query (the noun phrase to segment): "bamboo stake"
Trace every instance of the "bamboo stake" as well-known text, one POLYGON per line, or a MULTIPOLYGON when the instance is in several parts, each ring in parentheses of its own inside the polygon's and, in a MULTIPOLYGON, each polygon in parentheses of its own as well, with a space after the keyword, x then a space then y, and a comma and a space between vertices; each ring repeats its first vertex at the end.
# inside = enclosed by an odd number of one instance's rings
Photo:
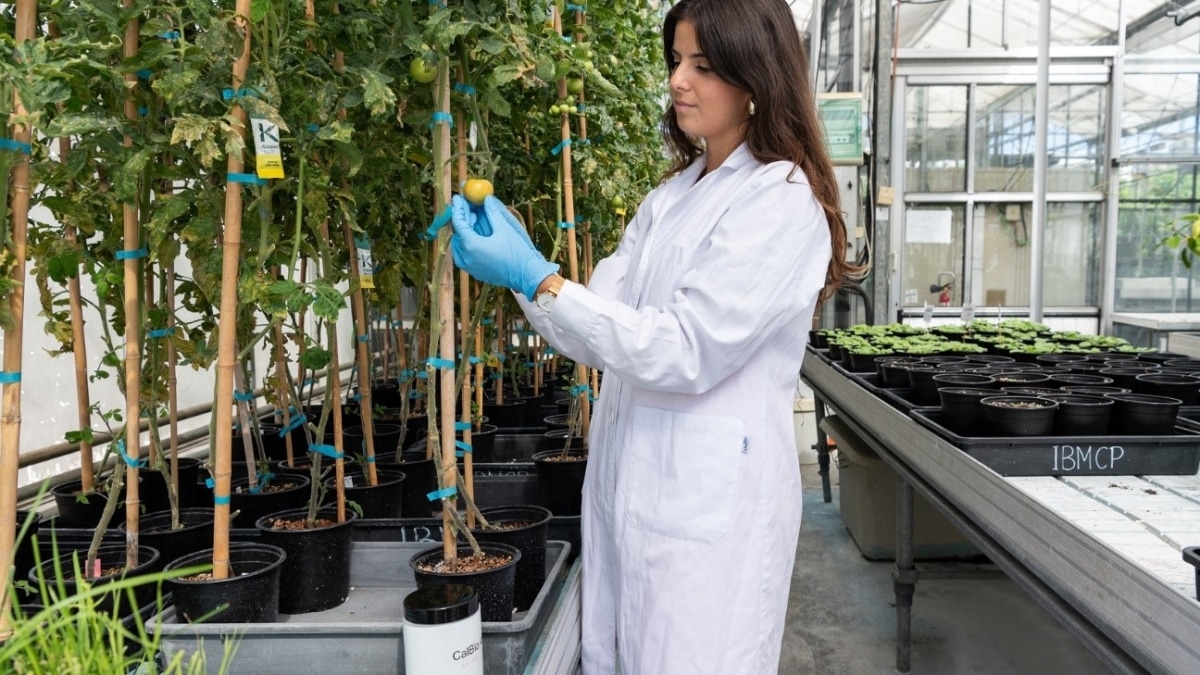
MULTIPOLYGON (((215 511, 213 569, 213 579, 229 578, 229 538, 230 518, 229 497, 231 488, 232 414, 234 378, 237 354, 236 338, 238 305, 237 290, 240 262, 242 227, 242 197, 240 183, 227 180, 222 249, 222 282, 216 375, 215 468, 215 511)), ((236 0, 235 26, 243 33, 242 51, 232 67, 232 90, 240 90, 249 65, 251 30, 249 22, 251 0, 236 0)), ((244 137, 248 121, 246 113, 236 102, 231 111, 236 121, 235 132, 244 137)), ((229 154, 227 161, 227 173, 242 173, 244 166, 241 154, 229 154)))
MULTIPOLYGON (((474 338, 475 354, 481 357, 474 365, 474 397, 476 409, 482 415, 484 400, 484 366, 482 358, 483 350, 483 329, 481 320, 480 325, 475 325, 475 334, 474 338)), ((477 298, 481 296, 482 292, 482 286, 476 281, 473 286, 475 292, 474 294, 477 298)))
MULTIPOLYGON (((449 228, 441 228, 435 241, 433 258, 434 269, 438 268, 439 257, 441 273, 438 282, 438 357, 452 363, 455 361, 454 271, 449 244, 450 235, 449 228)), ((448 116, 450 107, 449 64, 448 57, 439 56, 438 75, 435 87, 435 109, 443 114, 434 119, 435 159, 439 168, 436 212, 440 212, 449 207, 451 199, 451 141, 448 116)), ((440 452, 442 460, 442 488, 457 487, 457 465, 455 451, 455 372, 449 368, 441 368, 436 370, 440 436, 440 452)), ((455 498, 442 499, 443 521, 443 560, 457 559, 457 542, 452 524, 457 503, 455 498)), ((430 384, 432 388, 434 377, 430 372, 430 384)))
MULTIPOLYGON (((138 564, 139 521, 140 513, 139 476, 140 434, 138 422, 140 418, 141 350, 141 295, 138 290, 141 279, 140 259, 131 255, 124 260, 125 362, 126 422, 124 443, 126 456, 126 565, 130 570, 138 564)), ((139 213, 137 204, 128 202, 123 205, 123 239, 127 254, 141 247, 139 213)), ((136 16, 131 18, 125 29, 123 55, 126 60, 136 57, 138 49, 139 22, 136 16)), ((126 120, 137 121, 137 106, 132 96, 128 95, 123 103, 126 120)), ((130 73, 125 76, 126 85, 131 91, 137 84, 137 74, 130 73)), ((125 149, 133 146, 133 137, 126 135, 123 142, 125 149)), ((133 0, 123 0, 123 7, 127 10, 133 7, 133 0)))
MULTIPOLYGON (((561 136, 563 147, 561 155, 564 196, 564 210, 565 222, 574 224, 575 220, 572 172, 571 132, 569 114, 563 112, 561 122, 561 136)), ((575 228, 571 226, 566 229, 570 281, 578 283, 580 279, 578 258, 579 258, 575 228)), ((584 438, 588 437, 590 422, 590 403, 587 390, 582 390, 578 393, 582 424, 581 432, 584 438)), ((576 383, 584 383, 588 381, 587 368, 584 364, 576 362, 576 383)), ((557 81, 558 95, 560 99, 567 97, 567 80, 564 76, 557 81)), ((556 26, 561 34, 561 18, 556 7, 554 13, 556 26)))
MULTIPOLYGON (((7 299, 14 322, 13 327, 4 330, 3 372, 5 379, 2 387, 3 411, 0 421, 0 514, 16 514, 20 446, 21 406, 21 389, 20 378, 23 350, 23 328, 27 230, 30 201, 30 169, 29 158, 26 153, 17 163, 11 174, 13 192, 10 203, 12 212, 10 250, 13 257, 11 277, 18 285, 7 299)), ((18 45, 35 37, 37 0, 16 0, 15 37, 18 45)), ((16 518, 0 517, 0 560, 12 560, 13 551, 18 524, 16 518)), ((8 621, 11 599, 8 594, 9 584, 0 589, 0 639, 5 639, 12 634, 8 621)), ((31 142, 32 128, 22 124, 12 124, 12 139, 27 146, 31 142)), ((18 93, 14 90, 13 109, 17 115, 24 115, 26 111, 18 93)), ((8 181, 9 176, 0 176, 0 180, 8 181)))
MULTIPOLYGON (((288 386, 285 356, 284 337, 281 323, 276 322, 273 328, 273 353, 276 369, 276 391, 278 399, 279 408, 282 412, 284 430, 291 427, 291 402, 289 396, 290 389, 288 386)), ((292 435, 290 431, 284 434, 287 467, 294 466, 294 451, 292 435)), ((277 279, 279 275, 278 269, 276 275, 277 279)))
MULTIPOLYGON (((165 289, 164 296, 167 307, 167 323, 166 328, 168 332, 166 342, 168 369, 168 408, 170 441, 169 456, 171 478, 174 485, 174 494, 178 496, 179 476, 178 455, 179 451, 178 432, 178 402, 177 371, 178 357, 173 335, 176 326, 175 313, 175 268, 173 260, 165 266, 165 289)), ((173 527, 179 527, 177 508, 173 515, 173 527)))
MULTIPOLYGON (((335 484, 337 523, 345 522, 345 513, 346 503, 344 485, 345 472, 344 461, 343 417, 342 412, 340 365, 338 355, 337 321, 326 321, 326 329, 330 352, 330 361, 327 373, 326 397, 333 396, 332 414, 335 455, 334 463, 335 469, 335 484)), ((331 273, 327 247, 322 256, 323 272, 327 275, 331 273)), ((328 220, 322 223, 322 236, 325 242, 330 242, 328 220)), ((310 514, 315 514, 317 506, 313 503, 310 507, 310 514)), ((313 480, 320 480, 314 470, 313 480)))
MULTIPOLYGON (((365 305, 361 285, 355 284, 355 289, 352 295, 352 311, 358 337, 356 343, 362 428, 366 447, 366 472, 369 486, 378 485, 378 481, 375 459, 376 455, 373 434, 371 383, 368 348, 369 344, 364 338, 368 337, 365 305)), ((343 233, 349 253, 350 274, 353 279, 361 279, 361 272, 359 268, 355 243, 348 223, 343 220, 343 233)))
MULTIPOLYGON (((466 356, 472 353, 468 344, 469 334, 467 330, 471 320, 470 285, 470 278, 466 270, 459 270, 459 318, 461 346, 460 351, 464 355, 463 364, 470 363, 466 356)), ((464 184, 468 179, 467 142, 465 129, 467 124, 465 114, 460 110, 457 115, 457 171, 460 184, 464 184)), ((461 419, 464 429, 462 433, 464 444, 471 448, 473 435, 471 410, 472 396, 472 381, 468 376, 463 379, 461 391, 461 419)), ((464 452, 464 484, 470 498, 474 500, 473 452, 464 452)), ((467 509, 467 528, 475 528, 475 512, 471 509, 467 509)), ((464 79, 461 67, 458 79, 464 79)))

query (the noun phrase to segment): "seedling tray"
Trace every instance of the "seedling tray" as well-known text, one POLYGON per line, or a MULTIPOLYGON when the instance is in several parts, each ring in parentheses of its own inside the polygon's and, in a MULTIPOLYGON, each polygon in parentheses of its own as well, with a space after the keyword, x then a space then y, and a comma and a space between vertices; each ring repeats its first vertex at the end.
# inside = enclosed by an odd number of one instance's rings
POLYGON ((969 455, 1003 476, 1160 475, 1194 475, 1200 467, 1200 433, 1179 427, 1173 435, 1121 436, 972 437, 955 434, 942 424, 941 409, 915 409, 909 412, 914 420, 950 441, 969 455))

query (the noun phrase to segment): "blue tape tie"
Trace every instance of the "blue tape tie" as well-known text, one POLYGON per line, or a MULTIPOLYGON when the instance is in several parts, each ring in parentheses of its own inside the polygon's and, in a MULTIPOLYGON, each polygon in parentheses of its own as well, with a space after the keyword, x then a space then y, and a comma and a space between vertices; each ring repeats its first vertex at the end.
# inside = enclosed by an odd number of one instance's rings
POLYGON ((8 384, 19 383, 21 380, 21 371, 15 372, 0 372, 0 384, 8 384))
POLYGON ((154 75, 153 71, 146 69, 142 69, 135 72, 136 76, 141 79, 147 80, 151 79, 154 75))
POLYGON ((350 400, 354 402, 359 402, 363 399, 361 394, 354 394, 354 395, 350 397, 350 400))
POLYGON ((4 138, 0 138, 0 150, 8 150, 17 152, 25 155, 31 154, 31 145, 28 143, 20 142, 12 139, 4 138))
POLYGON ((577 396, 586 393, 590 391, 590 387, 587 385, 577 385, 570 388, 569 393, 573 396, 577 396))
POLYGON ((436 368, 446 369, 450 370, 454 369, 455 365, 453 360, 436 357, 430 357, 426 360, 428 364, 436 368))
POLYGON ((471 429, 471 422, 466 422, 460 421, 455 423, 455 431, 463 431, 471 429))
POLYGON ((468 360, 470 364, 474 365, 479 364, 483 362, 481 358, 476 356, 471 356, 468 360))
POLYGON ((236 91, 231 88, 222 88, 222 99, 228 101, 237 98, 247 97, 262 98, 262 95, 260 91, 252 87, 246 87, 236 90, 236 91))
POLYGON ((255 485, 248 488, 248 493, 257 495, 261 493, 262 486, 261 483, 256 483, 255 485))
POLYGON ((569 147, 573 144, 570 138, 568 138, 563 140, 551 150, 552 154, 557 156, 562 152, 564 148, 569 147))
POLYGON ((502 353, 496 355, 496 357, 500 363, 505 363, 507 359, 506 355, 502 353))
POLYGON ((527 361, 523 364, 528 368, 531 368, 535 366, 535 362, 531 361, 527 361))
POLYGON ((240 173, 233 173, 231 172, 226 175, 227 182, 238 183, 242 183, 252 185, 264 185, 269 184, 267 180, 261 178, 254 174, 240 173))
POLYGON ((426 380, 428 379, 428 373, 425 371, 421 371, 416 374, 416 378, 426 380))
POLYGON ((554 348, 550 346, 546 346, 543 351, 544 354, 548 356, 552 356, 557 353, 554 348))
POLYGON ((455 453, 457 457, 464 457, 468 453, 473 453, 472 446, 460 440, 456 440, 455 443, 456 447, 460 449, 455 453))
POLYGON ((455 496, 457 493, 456 487, 449 487, 447 488, 427 493, 428 501, 436 501, 455 496))
POLYGON ((427 241, 431 241, 437 238, 438 234, 442 227, 449 223, 452 217, 452 210, 448 204, 437 216, 431 225, 425 232, 420 236, 427 241))
POLYGON ((214 505, 226 505, 230 504, 231 500, 230 495, 220 496, 214 495, 214 505))
POLYGON ((394 328, 399 328, 403 326, 403 321, 397 320, 393 320, 390 325, 394 328))
POLYGON ((321 128, 320 125, 310 123, 306 125, 306 129, 310 132, 315 133, 319 132, 321 128))
POLYGON ((572 222, 563 221, 558 223, 558 227, 563 230, 569 230, 575 228, 575 224, 572 222))
POLYGON ((135 459, 126 453, 124 441, 119 439, 116 443, 117 450, 120 456, 128 467, 135 468, 140 468, 148 466, 148 459, 135 459))
POLYGON ((152 329, 147 334, 147 339, 157 339, 167 337, 174 335, 175 331, 174 327, 152 329))
POLYGON ((336 460, 344 458, 344 452, 338 452, 335 446, 320 444, 315 444, 309 447, 310 449, 321 454, 336 460))
POLYGON ((573 42, 573 36, 568 35, 564 35, 562 36, 564 41, 569 43, 573 42))
POLYGON ((233 398, 238 401, 249 402, 255 400, 256 396, 251 392, 246 392, 234 390, 233 394, 233 398))
POLYGON ((423 392, 415 390, 409 392, 409 399, 419 399, 424 396, 423 392))
POLYGON ((401 384, 409 382, 415 375, 415 371, 411 369, 405 369, 400 372, 399 381, 401 384))
POLYGON ((211 489, 215 489, 215 482, 213 478, 210 477, 205 479, 205 484, 207 488, 211 489))
POLYGON ((177 31, 165 31, 167 32, 160 33, 158 37, 165 40, 178 40, 180 37, 180 33, 177 31))
POLYGON ((431 116, 431 121, 429 125, 431 127, 440 122, 445 123, 452 129, 454 125, 454 121, 453 117, 449 112, 439 111, 434 111, 431 116))
POLYGON ((137 115, 142 116, 148 115, 150 109, 146 106, 139 106, 137 109, 137 115))
POLYGON ((261 483, 267 483, 272 480, 276 475, 268 471, 263 472, 257 472, 258 481, 261 483))
POLYGON ((282 428, 278 433, 281 438, 286 436, 289 433, 304 424, 308 418, 304 414, 299 416, 291 417, 287 425, 282 428))
POLYGON ((375 455, 371 455, 364 457, 364 459, 367 463, 375 463, 376 461, 376 456, 375 455))
POLYGON ((475 96, 477 93, 476 89, 472 86, 467 84, 461 83, 455 83, 454 90, 468 96, 475 96))
POLYGON ((503 378, 503 375, 500 373, 491 373, 488 377, 488 379, 493 380, 499 380, 503 378))
MULTIPOLYGON (((585 112, 586 108, 585 104, 579 103, 576 107, 578 112, 585 112)), ((581 144, 588 145, 590 144, 590 139, 586 138, 582 138, 580 141, 581 144)))
POLYGON ((115 259, 117 260, 138 259, 147 257, 149 253, 148 249, 143 248, 132 250, 127 250, 117 251, 115 254, 115 259))
POLYGON ((358 335, 357 338, 358 342, 363 343, 367 343, 370 339, 368 335, 358 335))
POLYGON ((566 6, 567 11, 577 11, 582 12, 586 11, 585 6, 571 3, 567 3, 566 6))

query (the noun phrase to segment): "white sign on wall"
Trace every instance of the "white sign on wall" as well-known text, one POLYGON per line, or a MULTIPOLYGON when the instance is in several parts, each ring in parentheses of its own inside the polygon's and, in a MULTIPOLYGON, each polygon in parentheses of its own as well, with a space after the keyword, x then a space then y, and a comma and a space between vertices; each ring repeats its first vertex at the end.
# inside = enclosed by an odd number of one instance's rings
POLYGON ((931 210, 927 209, 909 209, 905 211, 905 241, 910 244, 917 243, 952 244, 952 211, 948 209, 931 210))

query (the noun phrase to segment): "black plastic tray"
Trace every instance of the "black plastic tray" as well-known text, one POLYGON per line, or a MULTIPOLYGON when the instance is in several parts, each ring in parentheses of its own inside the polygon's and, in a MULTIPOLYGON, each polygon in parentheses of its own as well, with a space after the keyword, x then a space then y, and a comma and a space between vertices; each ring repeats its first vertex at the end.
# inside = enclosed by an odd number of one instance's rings
POLYGON ((1182 552, 1184 561, 1195 567, 1195 574, 1196 596, 1197 600, 1200 600, 1200 546, 1184 548, 1182 552))
POLYGON ((1200 433, 1179 427, 1174 435, 1061 437, 1055 436, 1021 437, 967 437, 956 434, 941 424, 941 409, 919 408, 909 412, 914 420, 952 442, 969 455, 1003 476, 1156 475, 1194 475, 1200 467, 1200 433))
POLYGON ((1177 425, 1187 429, 1200 432, 1200 406, 1182 406, 1179 410, 1177 420, 1177 425))

